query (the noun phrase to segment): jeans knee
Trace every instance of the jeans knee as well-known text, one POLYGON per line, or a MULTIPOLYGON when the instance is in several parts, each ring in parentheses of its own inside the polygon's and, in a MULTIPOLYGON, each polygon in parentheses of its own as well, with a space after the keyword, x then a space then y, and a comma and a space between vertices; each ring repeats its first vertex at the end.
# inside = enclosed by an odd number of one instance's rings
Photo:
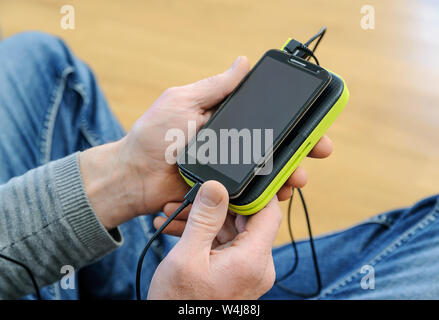
POLYGON ((73 73, 73 56, 62 41, 56 37, 40 32, 25 32, 7 38, 0 43, 0 127, 1 133, 5 138, 3 142, 9 144, 3 148, 5 150, 13 145, 16 152, 22 154, 23 159, 33 154, 32 158, 39 166, 42 150, 47 149, 43 143, 51 133, 49 129, 53 127, 53 120, 61 104, 68 77, 73 73))
POLYGON ((6 39, 0 43, 0 69, 5 66, 7 70, 14 71, 13 77, 36 77, 40 74, 53 75, 60 76, 67 66, 71 65, 71 54, 68 48, 60 38, 46 33, 32 31, 17 34, 6 39))
POLYGON ((0 45, 0 93, 3 103, 2 107, 5 109, 10 108, 12 111, 24 114, 31 112, 36 113, 43 117, 47 109, 54 97, 54 93, 62 78, 66 78, 67 74, 72 73, 73 57, 69 50, 62 40, 54 36, 41 32, 23 32, 5 39, 0 45), (22 110, 17 110, 17 104, 13 101, 21 101, 20 108, 22 110))

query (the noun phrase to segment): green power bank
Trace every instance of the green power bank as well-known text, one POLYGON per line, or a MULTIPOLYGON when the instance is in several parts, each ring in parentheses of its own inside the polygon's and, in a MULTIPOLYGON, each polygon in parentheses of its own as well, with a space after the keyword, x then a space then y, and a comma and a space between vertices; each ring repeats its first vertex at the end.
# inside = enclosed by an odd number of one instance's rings
MULTIPOLYGON (((305 115, 276 150, 273 156, 273 167, 271 173, 267 175, 256 175, 241 194, 239 197, 232 199, 229 204, 229 209, 237 214, 246 215, 250 215, 258 212, 271 200, 302 161, 308 154, 338 116, 347 104, 349 97, 349 92, 343 79, 332 72, 332 78, 330 83, 313 104, 305 115)), ((191 187, 194 183, 190 177, 183 172, 179 171, 183 178, 191 187)))

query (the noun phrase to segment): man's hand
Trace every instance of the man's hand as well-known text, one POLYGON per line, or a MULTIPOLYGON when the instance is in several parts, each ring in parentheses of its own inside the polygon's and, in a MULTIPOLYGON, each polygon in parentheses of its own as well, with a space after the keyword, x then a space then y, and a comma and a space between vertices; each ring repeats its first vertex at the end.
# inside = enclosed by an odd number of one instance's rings
MULTIPOLYGON (((138 215, 154 213, 163 210, 164 204, 181 201, 189 188, 179 174, 176 165, 167 163, 165 156, 166 150, 170 143, 164 139, 168 130, 177 128, 184 131, 189 140, 187 129, 189 120, 196 121, 197 129, 204 125, 213 113, 216 107, 239 83, 249 70, 248 59, 239 56, 230 69, 219 75, 202 80, 193 84, 168 89, 162 94, 136 123, 126 137, 117 142, 93 148, 81 153, 80 162, 82 174, 87 195, 96 213, 106 228, 110 229, 138 215)), ((306 182, 306 172, 299 166, 278 194, 279 200, 285 200, 291 196, 291 187, 303 187, 306 182)), ((310 156, 318 158, 325 158, 331 153, 332 144, 328 137, 323 137, 311 151, 310 156)))
POLYGON ((230 226, 228 233, 222 235, 221 243, 217 243, 219 233, 223 226, 231 222, 226 220, 228 204, 228 195, 226 190, 219 182, 209 181, 202 185, 194 202, 185 228, 181 238, 164 260, 160 264, 153 277, 148 294, 148 299, 257 299, 271 288, 275 279, 275 273, 272 255, 272 246, 279 228, 282 214, 276 197, 261 211, 247 219, 242 219, 234 226, 230 226))

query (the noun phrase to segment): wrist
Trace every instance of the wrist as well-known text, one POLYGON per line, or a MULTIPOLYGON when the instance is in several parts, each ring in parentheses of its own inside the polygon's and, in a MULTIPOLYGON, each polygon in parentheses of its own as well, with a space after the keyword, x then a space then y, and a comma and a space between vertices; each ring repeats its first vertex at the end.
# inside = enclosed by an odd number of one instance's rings
POLYGON ((127 221, 135 216, 135 202, 132 198, 132 194, 126 187, 126 181, 130 180, 124 166, 120 161, 119 152, 121 142, 117 141, 89 149, 80 153, 80 166, 81 174, 85 190, 90 203, 98 218, 106 229, 110 230, 127 221))

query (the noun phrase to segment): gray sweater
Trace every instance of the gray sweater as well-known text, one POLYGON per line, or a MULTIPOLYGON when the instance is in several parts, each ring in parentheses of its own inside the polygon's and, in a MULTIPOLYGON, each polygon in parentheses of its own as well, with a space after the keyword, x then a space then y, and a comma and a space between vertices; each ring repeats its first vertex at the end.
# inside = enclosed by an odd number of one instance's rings
MULTIPOLYGON (((39 287, 54 283, 65 274, 59 273, 63 265, 72 265, 75 271, 79 268, 95 261, 122 244, 122 236, 117 229, 108 232, 97 218, 86 196, 79 168, 79 152, 29 171, 23 175, 9 180, 6 184, 0 185, 0 253, 15 259, 28 265, 36 277, 39 287)), ((0 259, 0 299, 18 298, 34 291, 30 278, 24 269, 10 262, 0 259)))

